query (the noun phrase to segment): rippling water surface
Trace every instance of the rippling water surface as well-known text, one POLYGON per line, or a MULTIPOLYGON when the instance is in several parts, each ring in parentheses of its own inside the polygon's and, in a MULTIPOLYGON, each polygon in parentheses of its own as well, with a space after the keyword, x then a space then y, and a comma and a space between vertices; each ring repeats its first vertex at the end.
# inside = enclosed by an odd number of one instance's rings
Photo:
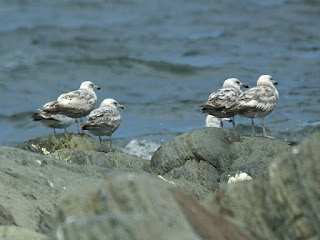
MULTIPOLYGON (((139 149, 145 154, 154 150, 155 146, 184 132, 204 126, 205 115, 200 113, 198 105, 204 103, 211 92, 221 87, 224 79, 234 76, 253 87, 261 74, 270 74, 277 81, 280 98, 277 108, 266 119, 268 134, 290 141, 299 141, 305 136, 320 129, 320 3, 316 1, 273 0, 263 4, 257 0, 184 1, 154 0, 57 0, 53 1, 3 0, 0 4, 0 87, 1 111, 0 115, 1 129, 0 144, 12 146, 31 138, 51 134, 51 130, 31 121, 28 116, 47 102, 54 100, 62 93, 77 89, 82 81, 90 80, 103 89, 97 92, 99 105, 104 98, 111 97, 127 107, 122 113, 122 124, 114 135, 117 145, 130 152, 139 149)), ((241 134, 250 134, 250 119, 237 118, 241 134)), ((74 125, 68 130, 75 131, 74 125)), ((255 120, 258 126, 261 120, 255 120)))

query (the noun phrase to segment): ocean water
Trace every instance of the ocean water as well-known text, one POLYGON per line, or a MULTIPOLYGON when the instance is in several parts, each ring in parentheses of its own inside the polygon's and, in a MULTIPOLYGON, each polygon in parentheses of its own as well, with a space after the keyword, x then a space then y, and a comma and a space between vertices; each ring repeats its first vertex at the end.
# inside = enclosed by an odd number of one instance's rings
MULTIPOLYGON (((185 0, 51 0, 34 1, 30 0, 1 0, 0 5, 0 120, 1 126, 0 145, 14 146, 28 139, 51 134, 52 130, 30 120, 28 116, 48 102, 54 100, 62 93, 78 89, 82 81, 89 80, 100 86, 97 105, 105 98, 113 98, 126 107, 122 113, 122 124, 113 136, 114 144, 129 152, 149 158, 159 145, 184 132, 203 127, 206 116, 200 112, 198 105, 205 103, 210 93, 220 88, 225 78, 236 77, 253 88, 260 74, 271 74, 279 83, 278 88, 280 99, 277 107, 265 120, 268 134, 289 141, 300 141, 304 137, 320 129, 320 2, 309 0, 272 0, 268 1, 248 0, 220 0, 216 1, 202 0, 197 1, 185 0)), ((251 133, 250 120, 237 117, 238 131, 246 136, 251 133)), ((257 130, 261 132, 260 121, 256 119, 257 130)), ((76 128, 72 126, 67 130, 75 132, 76 128)), ((226 128, 232 128, 231 124, 225 123, 226 128)))

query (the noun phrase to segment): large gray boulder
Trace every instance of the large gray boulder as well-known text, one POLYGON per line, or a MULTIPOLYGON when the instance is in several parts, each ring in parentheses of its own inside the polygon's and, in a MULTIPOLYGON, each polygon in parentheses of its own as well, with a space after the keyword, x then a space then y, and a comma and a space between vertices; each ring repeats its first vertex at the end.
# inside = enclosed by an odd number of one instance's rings
POLYGON ((252 239, 242 230, 242 228, 217 214, 210 213, 189 196, 186 195, 171 184, 149 174, 138 174, 129 173, 116 176, 99 185, 88 185, 77 188, 67 194, 60 204, 57 216, 58 225, 56 229, 52 234, 51 239, 64 239, 68 240, 79 239, 87 240, 92 239, 135 239, 139 240, 158 239, 215 239, 219 240, 226 239, 252 239))
MULTIPOLYGON (((56 213, 56 202, 60 197, 71 189, 79 185, 90 183, 94 185, 100 183, 106 179, 125 172, 144 172, 138 163, 133 163, 129 166, 124 162, 117 162, 116 166, 101 163, 107 160, 102 158, 100 164, 85 164, 81 165, 66 161, 60 160, 51 154, 46 155, 34 153, 16 148, 6 147, 0 147, 0 225, 17 226, 39 232, 47 235, 51 230, 54 217, 56 213)), ((89 151, 83 158, 90 156, 94 158, 95 155, 89 151)), ((79 157, 79 161, 84 160, 79 157)))
MULTIPOLYGON (((253 178, 259 178, 266 175, 267 171, 269 165, 275 157, 284 152, 288 152, 291 147, 285 142, 281 140, 269 139, 257 137, 242 137, 236 134, 232 131, 218 128, 203 128, 182 134, 173 140, 165 143, 155 152, 151 160, 150 168, 153 173, 161 175, 165 178, 178 183, 182 187, 188 191, 190 184, 199 185, 211 191, 217 189, 222 182, 228 181, 229 177, 243 171, 248 174, 253 178)), ((195 194, 201 200, 203 196, 195 194)))
POLYGON ((19 240, 23 239, 38 240, 47 240, 48 238, 46 235, 39 233, 36 232, 26 228, 14 226, 1 226, 0 224, 0 239, 3 240, 19 240))
POLYGON ((208 209, 218 211, 227 216, 231 216, 236 218, 246 225, 247 230, 257 239, 265 240, 274 239, 319 239, 320 235, 320 180, 320 132, 307 138, 298 146, 291 149, 291 151, 277 156, 270 166, 267 177, 262 179, 227 184, 222 187, 215 193, 211 193, 204 203, 208 209))

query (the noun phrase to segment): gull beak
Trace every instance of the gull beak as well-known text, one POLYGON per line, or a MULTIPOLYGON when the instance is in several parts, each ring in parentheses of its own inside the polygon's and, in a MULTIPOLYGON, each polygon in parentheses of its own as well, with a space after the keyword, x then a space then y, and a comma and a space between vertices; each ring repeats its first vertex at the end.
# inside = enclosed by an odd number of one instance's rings
POLYGON ((278 85, 278 82, 277 82, 273 80, 272 81, 274 85, 278 85))
POLYGON ((244 88, 249 88, 249 86, 245 84, 242 84, 241 82, 240 86, 244 88))
POLYGON ((118 106, 122 109, 126 109, 125 108, 124 106, 119 104, 118 106))
POLYGON ((100 87, 95 85, 94 84, 94 88, 97 88, 95 89, 100 90, 100 87))

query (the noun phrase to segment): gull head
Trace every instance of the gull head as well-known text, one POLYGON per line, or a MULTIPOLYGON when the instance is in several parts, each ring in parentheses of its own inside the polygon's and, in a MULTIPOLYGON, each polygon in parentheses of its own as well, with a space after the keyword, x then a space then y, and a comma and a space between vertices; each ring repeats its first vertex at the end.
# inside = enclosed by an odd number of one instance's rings
POLYGON ((248 88, 248 85, 246 85, 240 82, 239 79, 235 78, 229 78, 225 80, 223 86, 223 88, 235 88, 240 89, 241 87, 248 88))
POLYGON ((257 86, 273 86, 278 84, 277 82, 273 80, 272 76, 268 75, 261 75, 258 80, 257 82, 257 86))
POLYGON ((84 81, 86 82, 82 82, 81 86, 80 84, 80 89, 92 89, 97 88, 95 89, 100 90, 100 87, 95 85, 90 81, 84 81))
POLYGON ((109 98, 108 99, 104 99, 100 105, 100 107, 112 106, 116 108, 126 109, 125 108, 124 106, 119 104, 116 100, 109 98))

